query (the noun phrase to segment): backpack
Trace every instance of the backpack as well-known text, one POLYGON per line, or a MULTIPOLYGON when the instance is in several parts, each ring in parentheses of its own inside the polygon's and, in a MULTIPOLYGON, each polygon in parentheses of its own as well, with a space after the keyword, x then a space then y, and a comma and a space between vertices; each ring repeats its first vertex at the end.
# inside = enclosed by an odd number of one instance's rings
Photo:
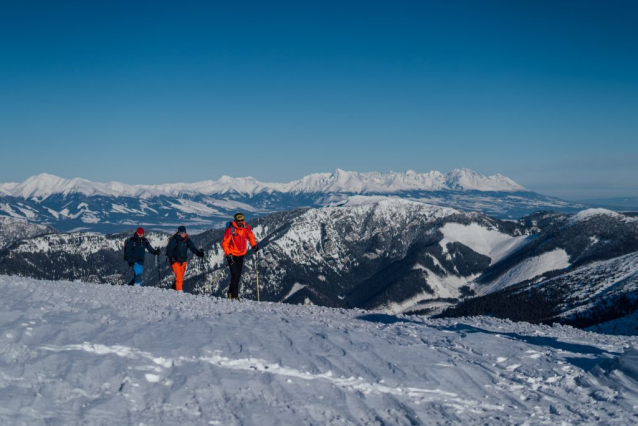
MULTIPOLYGON (((126 258, 127 252, 127 245, 129 242, 133 237, 129 237, 124 240, 123 249, 123 257, 126 262, 127 258, 127 256, 126 258)), ((141 243, 144 244, 144 242, 146 239, 147 238, 143 237, 141 243)), ((132 246, 135 247, 135 246, 136 245, 132 246)))
POLYGON ((232 226, 232 221, 226 223, 226 229, 231 228, 231 232, 233 236, 236 235, 236 231, 235 227, 232 226))
MULTIPOLYGON (((165 253, 166 257, 171 257, 168 251, 170 244, 172 241, 172 240, 176 238, 178 234, 174 234, 173 236, 169 238, 168 243, 166 247, 165 253)), ((188 240, 188 235, 184 241, 186 244, 188 240)))

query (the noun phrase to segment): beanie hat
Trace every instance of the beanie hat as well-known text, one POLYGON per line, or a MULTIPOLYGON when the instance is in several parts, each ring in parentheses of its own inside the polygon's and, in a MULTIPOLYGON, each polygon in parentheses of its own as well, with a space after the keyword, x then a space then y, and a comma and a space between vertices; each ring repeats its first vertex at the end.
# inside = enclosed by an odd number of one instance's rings
POLYGON ((244 221, 245 218, 243 214, 242 213, 238 213, 234 215, 234 219, 237 221, 244 221))
POLYGON ((140 228, 137 228, 136 233, 137 234, 141 236, 143 236, 145 233, 144 229, 142 227, 138 227, 140 228))
POLYGON ((178 229, 178 233, 186 233, 186 229, 185 226, 179 226, 178 229))

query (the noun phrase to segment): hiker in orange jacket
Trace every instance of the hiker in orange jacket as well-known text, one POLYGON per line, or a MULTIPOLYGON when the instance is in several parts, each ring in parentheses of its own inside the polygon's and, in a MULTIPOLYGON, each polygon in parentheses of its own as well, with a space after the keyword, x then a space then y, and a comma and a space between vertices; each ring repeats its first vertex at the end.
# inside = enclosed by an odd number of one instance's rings
POLYGON ((222 243, 222 248, 225 254, 230 269, 231 277, 231 281, 228 293, 229 299, 239 300, 239 284, 242 272, 244 257, 248 249, 247 240, 256 253, 259 249, 253 233, 249 225, 245 223, 245 217, 241 212, 234 215, 234 221, 228 226, 224 235, 222 243))

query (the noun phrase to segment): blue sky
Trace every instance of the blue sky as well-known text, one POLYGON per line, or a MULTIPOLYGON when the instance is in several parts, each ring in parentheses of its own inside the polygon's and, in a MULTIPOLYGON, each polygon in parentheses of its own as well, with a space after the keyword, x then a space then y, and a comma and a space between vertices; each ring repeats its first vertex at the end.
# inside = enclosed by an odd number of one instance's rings
POLYGON ((486 174, 499 172, 538 192, 570 199, 638 195, 638 38, 637 1, 398 1, 299 1, 281 2, 31 1, 0 3, 0 144, 3 154, 0 182, 19 181, 41 172, 93 180, 135 183, 189 182, 231 176, 251 176, 264 181, 289 181, 313 172, 341 169, 360 171, 448 170, 465 166, 486 174))

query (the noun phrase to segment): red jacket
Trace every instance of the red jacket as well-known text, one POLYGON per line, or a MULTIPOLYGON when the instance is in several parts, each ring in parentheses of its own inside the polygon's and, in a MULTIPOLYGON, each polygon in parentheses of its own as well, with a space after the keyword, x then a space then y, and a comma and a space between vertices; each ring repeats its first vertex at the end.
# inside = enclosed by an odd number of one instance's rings
POLYGON ((225 255, 244 256, 248 250, 247 239, 250 243, 250 246, 253 247, 257 244, 253 232, 248 224, 244 223, 244 227, 239 227, 234 220, 226 230, 222 243, 222 248, 224 251, 225 255))

